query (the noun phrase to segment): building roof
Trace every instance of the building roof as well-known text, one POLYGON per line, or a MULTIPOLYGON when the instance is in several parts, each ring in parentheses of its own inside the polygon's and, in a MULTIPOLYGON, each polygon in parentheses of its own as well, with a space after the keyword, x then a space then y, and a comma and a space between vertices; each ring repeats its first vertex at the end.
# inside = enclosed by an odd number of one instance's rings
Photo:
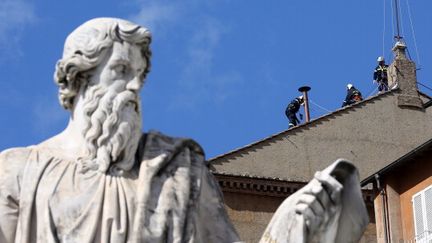
POLYGON ((375 180, 375 174, 384 175, 385 175, 396 169, 397 169, 415 160, 419 157, 423 156, 428 155, 432 152, 432 139, 431 139, 417 147, 393 162, 372 174, 361 182, 362 186, 364 186, 369 183, 375 180))
MULTIPOLYGON (((244 176, 255 178, 268 178, 301 182, 310 180, 315 171, 323 169, 337 158, 342 157, 352 161, 359 169, 361 179, 366 179, 369 175, 390 164, 398 158, 412 150, 432 137, 432 124, 428 124, 432 116, 431 109, 420 110, 397 107, 397 100, 400 90, 394 90, 370 97, 361 102, 342 108, 303 124, 280 132, 250 144, 210 159, 211 170, 217 174, 244 176), (415 121, 414 127, 405 123, 415 121)), ((424 103, 432 99, 426 95, 419 92, 424 103)))
POLYGON ((306 123, 300 124, 299 125, 269 136, 267 137, 244 146, 230 151, 224 154, 219 155, 209 160, 210 162, 215 161, 228 155, 233 154, 239 153, 259 144, 268 142, 273 139, 277 138, 278 136, 285 135, 291 132, 300 132, 305 129, 307 129, 312 126, 318 123, 327 121, 327 119, 336 118, 338 114, 346 110, 360 107, 378 98, 382 97, 394 91, 388 91, 384 93, 379 93, 364 100, 355 104, 343 107, 336 110, 327 114, 325 114, 306 123))

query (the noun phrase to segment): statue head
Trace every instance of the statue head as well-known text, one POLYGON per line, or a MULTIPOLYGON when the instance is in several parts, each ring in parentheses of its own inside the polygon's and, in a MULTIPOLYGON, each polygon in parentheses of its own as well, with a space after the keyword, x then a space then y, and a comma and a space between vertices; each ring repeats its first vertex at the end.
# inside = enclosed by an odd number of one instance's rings
POLYGON ((73 118, 79 117, 82 122, 79 127, 86 142, 86 154, 80 159, 84 169, 96 169, 105 172, 110 169, 130 170, 134 163, 135 155, 141 135, 141 114, 139 96, 139 91, 150 68, 150 61, 151 53, 149 47, 151 40, 150 32, 145 28, 124 20, 111 18, 98 18, 89 21, 80 26, 69 35, 66 40, 62 59, 58 61, 54 77, 59 87, 59 99, 62 106, 70 111, 73 118))
POLYGON ((151 39, 151 33, 145 28, 125 20, 112 18, 96 18, 86 22, 73 31, 67 38, 64 46, 63 57, 57 63, 54 77, 55 81, 59 87, 59 100, 61 105, 66 109, 71 110, 74 104, 75 98, 78 93, 80 88, 84 88, 88 83, 88 76, 90 71, 99 65, 112 47, 114 42, 126 42, 139 45, 141 48, 141 52, 146 61, 142 78, 142 81, 150 70, 150 64, 151 52, 149 46, 151 39))

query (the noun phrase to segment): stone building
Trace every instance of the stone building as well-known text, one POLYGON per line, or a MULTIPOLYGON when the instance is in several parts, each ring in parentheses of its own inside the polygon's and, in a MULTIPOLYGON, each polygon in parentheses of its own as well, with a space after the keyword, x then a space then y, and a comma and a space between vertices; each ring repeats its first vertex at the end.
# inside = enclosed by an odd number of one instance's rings
POLYGON ((364 186, 372 182, 375 188, 374 211, 375 212, 376 232, 379 242, 432 242, 432 144, 432 139, 431 139, 382 169, 373 175, 363 181, 364 186))
MULTIPOLYGON (((335 111, 306 123, 270 136, 243 147, 216 157, 210 160, 211 169, 218 180, 224 193, 226 208, 242 239, 248 242, 257 242, 274 212, 284 198, 296 191, 312 178, 315 171, 322 170, 338 158, 345 158, 353 162, 359 170, 362 182, 364 199, 369 210, 370 222, 361 242, 395 242, 413 240, 417 234, 428 234, 423 232, 414 232, 414 213, 410 197, 420 194, 432 184, 431 156, 432 152, 432 98, 417 89, 416 71, 415 64, 406 58, 404 45, 399 43, 394 47, 395 59, 389 68, 389 85, 392 90, 369 98, 359 103, 335 111)), ((432 230, 432 211, 430 206, 426 213, 431 217, 422 231, 432 230)), ((429 194, 428 203, 432 202, 432 189, 429 194)))

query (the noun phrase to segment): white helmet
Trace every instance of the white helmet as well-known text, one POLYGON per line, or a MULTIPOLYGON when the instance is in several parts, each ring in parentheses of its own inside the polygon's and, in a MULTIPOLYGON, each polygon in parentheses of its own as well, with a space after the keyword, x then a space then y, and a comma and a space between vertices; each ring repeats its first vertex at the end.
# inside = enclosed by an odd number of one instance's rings
POLYGON ((304 103, 304 99, 303 95, 301 95, 296 98, 299 100, 300 104, 303 104, 304 103))
POLYGON ((353 85, 349 83, 348 85, 347 83, 347 89, 351 89, 353 86, 353 85))
POLYGON ((377 63, 378 62, 386 61, 385 60, 383 56, 379 56, 377 59, 377 63))

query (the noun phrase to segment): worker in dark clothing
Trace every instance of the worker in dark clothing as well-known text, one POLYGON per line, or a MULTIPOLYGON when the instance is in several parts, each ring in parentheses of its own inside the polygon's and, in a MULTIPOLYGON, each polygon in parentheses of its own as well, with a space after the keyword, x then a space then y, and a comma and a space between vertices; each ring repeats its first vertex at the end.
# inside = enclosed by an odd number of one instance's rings
POLYGON ((389 90, 388 89, 388 76, 387 71, 388 67, 385 63, 384 57, 380 56, 377 60, 378 62, 378 66, 375 68, 373 76, 374 82, 378 84, 378 89, 380 92, 389 90))
MULTIPOLYGON (((300 107, 304 102, 304 100, 303 96, 300 96, 296 98, 289 103, 285 111, 285 113, 289 121, 289 128, 290 128, 297 125, 300 122, 296 115, 297 112, 299 111, 300 107)), ((302 114, 300 114, 300 119, 302 119, 302 114)))
POLYGON ((342 105, 342 107, 350 105, 358 102, 363 100, 362 96, 360 91, 355 88, 352 84, 348 84, 347 87, 347 94, 345 99, 342 105))

